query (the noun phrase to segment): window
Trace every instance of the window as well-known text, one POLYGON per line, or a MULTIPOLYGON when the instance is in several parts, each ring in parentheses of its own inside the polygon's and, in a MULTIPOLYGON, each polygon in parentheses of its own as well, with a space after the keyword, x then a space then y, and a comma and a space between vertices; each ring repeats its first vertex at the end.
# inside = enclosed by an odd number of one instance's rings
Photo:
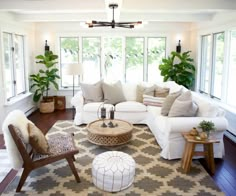
MULTIPOLYGON (((60 40, 60 62, 61 80, 61 86, 64 87, 72 86, 73 84, 73 79, 71 75, 66 75, 66 68, 68 64, 75 63, 79 63, 79 39, 76 37, 61 37, 60 40)), ((79 80, 78 76, 75 76, 75 86, 77 86, 79 82, 79 80)))
POLYGON ((144 67, 143 69, 144 63, 144 38, 131 37, 127 37, 126 40, 126 61, 125 65, 126 67, 125 74, 125 78, 126 82, 136 82, 143 81, 144 79, 144 73, 143 75, 144 67))
POLYGON ((106 37, 104 38, 103 53, 104 58, 103 65, 103 73, 104 79, 108 80, 109 81, 115 80, 119 80, 123 81, 123 70, 122 51, 122 38, 120 37, 106 37))
POLYGON ((211 96, 216 98, 221 99, 222 89, 222 79, 224 60, 224 33, 216 33, 214 34, 213 35, 213 52, 212 59, 213 57, 212 64, 212 73, 211 90, 211 96))
POLYGON ((4 57, 4 79, 6 91, 6 97, 7 101, 9 101, 13 98, 26 92, 25 67, 24 45, 24 36, 5 32, 3 32, 3 45, 4 51, 3 49, 4 57))
POLYGON ((203 35, 201 41, 202 46, 201 49, 201 60, 200 77, 200 92, 209 93, 209 82, 210 74, 211 52, 211 35, 203 35))
POLYGON ((101 44, 101 39, 98 37, 83 37, 82 40, 82 60, 84 73, 83 74, 83 82, 89 83, 93 83, 99 81, 101 77, 101 52, 100 48, 101 44))
POLYGON ((148 72, 147 77, 149 82, 152 82, 163 81, 163 77, 160 75, 160 71, 158 67, 162 62, 162 58, 165 58, 166 54, 166 49, 165 51, 166 45, 166 40, 164 37, 160 38, 156 37, 155 37, 148 38, 148 42, 147 40, 148 46, 147 62, 148 68, 148 72))
POLYGON ((222 85, 223 80, 222 79, 224 60, 224 32, 219 32, 221 33, 215 33, 212 35, 206 35, 202 36, 202 42, 201 40, 202 45, 201 58, 200 79, 200 92, 205 93, 209 95, 213 98, 221 99, 222 95, 222 85))
POLYGON ((229 56, 229 70, 227 79, 228 83, 227 87, 228 86, 226 94, 227 94, 227 103, 232 106, 236 107, 236 93, 235 89, 236 79, 236 30, 232 30, 230 33, 230 39, 229 56))
MULTIPOLYGON (((59 37, 60 45, 60 59, 61 81, 61 86, 66 88, 72 86, 72 80, 71 76, 66 75, 66 65, 70 63, 83 63, 83 74, 81 81, 88 83, 94 83, 102 79, 110 81, 120 80, 124 82, 130 82, 151 81, 155 82, 163 79, 160 75, 158 66, 166 53, 166 37, 133 37, 111 36, 98 37, 94 36, 88 37, 59 37), (145 51, 145 45, 147 48, 145 51)), ((77 77, 75 84, 75 86, 79 86, 79 78, 77 77)))

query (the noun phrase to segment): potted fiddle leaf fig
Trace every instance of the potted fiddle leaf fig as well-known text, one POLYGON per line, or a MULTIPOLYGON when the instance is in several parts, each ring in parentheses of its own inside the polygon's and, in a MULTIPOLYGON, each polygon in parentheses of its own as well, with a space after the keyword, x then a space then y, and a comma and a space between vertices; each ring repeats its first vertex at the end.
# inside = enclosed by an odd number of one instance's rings
POLYGON ((35 62, 38 64, 42 64, 46 67, 43 69, 39 69, 39 72, 35 74, 30 75, 31 84, 30 89, 34 89, 33 100, 35 102, 41 101, 39 106, 41 114, 42 113, 49 113, 54 111, 54 100, 53 98, 48 96, 48 92, 49 92, 51 86, 55 88, 54 89, 58 90, 58 86, 57 79, 60 79, 60 76, 56 73, 60 70, 54 66, 57 64, 58 55, 54 55, 52 51, 45 51, 44 55, 39 55, 35 57, 37 61, 35 62))
POLYGON ((180 53, 173 51, 172 51, 170 56, 167 57, 162 59, 162 64, 159 65, 159 68, 163 77, 164 82, 169 80, 174 81, 178 84, 182 85, 189 89, 191 89, 193 86, 195 78, 195 67, 193 63, 195 61, 191 58, 190 57, 190 53, 191 51, 180 53))

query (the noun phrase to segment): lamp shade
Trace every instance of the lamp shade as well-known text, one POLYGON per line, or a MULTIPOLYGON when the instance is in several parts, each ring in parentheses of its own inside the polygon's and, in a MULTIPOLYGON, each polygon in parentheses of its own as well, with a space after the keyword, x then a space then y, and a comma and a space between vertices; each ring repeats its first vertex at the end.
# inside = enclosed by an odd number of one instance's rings
POLYGON ((80 63, 76 63, 78 64, 68 64, 65 71, 65 74, 70 75, 81 75, 83 72, 82 64, 80 63))

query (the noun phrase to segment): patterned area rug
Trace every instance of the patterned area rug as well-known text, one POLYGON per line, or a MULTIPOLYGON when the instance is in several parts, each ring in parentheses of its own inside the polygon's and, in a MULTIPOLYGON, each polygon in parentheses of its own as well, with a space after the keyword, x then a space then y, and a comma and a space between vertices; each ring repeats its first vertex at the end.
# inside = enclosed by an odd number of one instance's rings
MULTIPOLYGON (((107 195, 118 195, 135 196, 148 195, 173 196, 180 195, 182 196, 197 195, 201 196, 206 195, 224 195, 214 183, 214 182, 197 160, 193 162, 191 170, 188 174, 184 174, 181 168, 181 160, 166 160, 160 157, 160 149, 154 137, 147 126, 143 125, 134 126, 133 136, 131 141, 127 144, 116 147, 101 147, 90 143, 86 137, 86 126, 74 126, 71 121, 58 121, 49 131, 48 136, 55 134, 75 133, 75 140, 76 144, 80 150, 80 152, 76 157, 76 167, 78 170, 82 182, 77 184, 68 166, 66 161, 61 161, 36 170, 31 173, 23 187, 21 193, 16 195, 34 195, 49 196, 80 195, 98 196, 107 195), (124 152, 132 156, 136 162, 136 173, 134 182, 128 189, 115 193, 104 192, 93 185, 91 174, 91 164, 96 155, 109 150, 115 150, 124 152)), ((8 186, 3 195, 14 195, 17 184, 19 180, 20 172, 9 186, 8 186)))

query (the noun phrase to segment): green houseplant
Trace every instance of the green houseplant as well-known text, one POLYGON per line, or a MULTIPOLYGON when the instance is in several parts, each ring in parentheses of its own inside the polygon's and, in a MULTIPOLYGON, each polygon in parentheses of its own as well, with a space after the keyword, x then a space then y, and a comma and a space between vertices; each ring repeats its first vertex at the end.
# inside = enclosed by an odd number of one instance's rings
POLYGON ((202 129, 202 131, 206 133, 207 137, 208 138, 211 131, 215 131, 215 124, 213 122, 209 121, 206 121, 204 120, 200 122, 198 127, 202 129))
POLYGON ((43 113, 53 112, 54 110, 54 101, 51 97, 50 100, 48 96, 48 90, 49 92, 51 86, 53 86, 57 91, 58 89, 57 79, 60 79, 59 75, 57 75, 58 70, 55 66, 57 62, 56 60, 58 59, 58 55, 54 55, 52 51, 45 51, 44 55, 39 55, 35 57, 37 61, 35 63, 42 64, 46 67, 43 69, 39 69, 39 72, 35 74, 30 75, 31 84, 30 89, 34 89, 33 99, 34 103, 40 101, 40 111, 43 113))
POLYGON ((162 59, 162 64, 158 65, 161 72, 161 75, 164 76, 163 80, 166 81, 170 80, 174 81, 178 84, 182 85, 189 89, 191 89, 194 83, 195 77, 195 68, 193 62, 194 62, 192 58, 190 58, 190 54, 189 54, 191 51, 180 53, 173 51, 172 51, 170 56, 167 57, 162 59))

